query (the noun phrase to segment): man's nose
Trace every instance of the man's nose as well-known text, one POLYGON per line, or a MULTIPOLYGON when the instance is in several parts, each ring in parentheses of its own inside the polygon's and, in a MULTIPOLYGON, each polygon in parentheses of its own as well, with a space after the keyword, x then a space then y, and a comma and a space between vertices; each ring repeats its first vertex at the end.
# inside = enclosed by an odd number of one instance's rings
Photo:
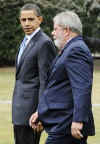
POLYGON ((26 18, 25 25, 29 25, 29 20, 27 19, 26 18))
POLYGON ((53 35, 51 36, 55 36, 56 34, 55 30, 53 30, 51 34, 53 35))
POLYGON ((51 34, 54 35, 54 31, 52 31, 51 34))

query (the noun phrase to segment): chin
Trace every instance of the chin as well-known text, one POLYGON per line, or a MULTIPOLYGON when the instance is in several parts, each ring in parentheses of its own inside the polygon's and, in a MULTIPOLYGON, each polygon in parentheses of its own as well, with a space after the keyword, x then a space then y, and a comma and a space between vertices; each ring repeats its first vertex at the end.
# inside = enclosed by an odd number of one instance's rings
POLYGON ((60 42, 58 40, 54 40, 55 46, 59 49, 61 49, 60 42))
POLYGON ((31 32, 25 32, 26 35, 31 35, 33 33, 31 32))

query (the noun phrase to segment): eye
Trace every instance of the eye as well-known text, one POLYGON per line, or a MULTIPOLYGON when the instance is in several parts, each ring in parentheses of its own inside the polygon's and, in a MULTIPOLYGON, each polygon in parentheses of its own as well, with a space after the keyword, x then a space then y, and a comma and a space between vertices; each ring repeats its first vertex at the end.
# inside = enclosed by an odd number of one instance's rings
POLYGON ((34 18, 28 18, 28 21, 34 21, 34 18))
POLYGON ((22 18, 21 21, 25 22, 26 20, 26 18, 22 18))
POLYGON ((54 28, 54 31, 58 30, 56 29, 58 28, 54 28))

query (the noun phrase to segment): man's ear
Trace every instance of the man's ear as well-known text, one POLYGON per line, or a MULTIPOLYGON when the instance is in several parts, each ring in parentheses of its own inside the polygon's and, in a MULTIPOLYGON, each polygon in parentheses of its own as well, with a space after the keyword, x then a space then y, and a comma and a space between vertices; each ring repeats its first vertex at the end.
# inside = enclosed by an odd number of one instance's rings
POLYGON ((43 22, 43 17, 41 16, 38 17, 40 24, 43 22))
POLYGON ((70 32, 70 28, 68 26, 65 30, 65 35, 68 36, 69 36, 70 32))

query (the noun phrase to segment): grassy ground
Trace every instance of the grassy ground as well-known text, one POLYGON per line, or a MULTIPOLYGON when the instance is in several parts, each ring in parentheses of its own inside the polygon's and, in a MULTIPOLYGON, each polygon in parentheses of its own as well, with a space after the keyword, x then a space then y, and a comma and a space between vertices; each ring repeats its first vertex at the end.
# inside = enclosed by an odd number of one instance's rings
MULTIPOLYGON (((13 144, 13 133, 11 121, 11 104, 1 104, 0 102, 0 144, 13 144)), ((14 77, 15 69, 13 68, 1 68, 0 71, 0 100, 10 100, 12 99, 12 95, 14 83, 14 77)), ((94 78, 93 91, 92 100, 93 104, 100 104, 100 83, 100 59, 98 62, 98 60, 93 63, 95 63, 94 78)), ((89 137, 88 144, 100 144, 100 117, 100 107, 95 107, 94 105, 93 110, 95 120, 96 130, 96 136, 92 137, 89 137)), ((43 132, 41 139, 41 140, 40 144, 44 144, 46 137, 47 136, 45 132, 43 132)))
POLYGON ((13 68, 0 68, 0 100, 11 100, 12 96, 12 94, 14 83, 14 75, 15 69, 13 68))

